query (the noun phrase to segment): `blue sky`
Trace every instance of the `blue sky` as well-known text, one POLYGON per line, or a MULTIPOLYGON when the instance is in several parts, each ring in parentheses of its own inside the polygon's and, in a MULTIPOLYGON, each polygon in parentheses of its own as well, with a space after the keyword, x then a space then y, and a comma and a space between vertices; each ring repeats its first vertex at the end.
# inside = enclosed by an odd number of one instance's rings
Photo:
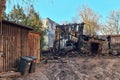
MULTIPOLYGON (((102 16, 103 16, 103 19, 105 19, 105 18, 109 13, 112 10, 120 9, 120 0, 36 0, 38 1, 34 2, 34 7, 37 12, 39 12, 39 13, 41 17, 41 18, 45 18, 48 17, 57 22, 58 23, 65 21, 71 21, 73 17, 77 16, 78 12, 78 11, 82 5, 86 5, 91 8, 97 13, 102 16)), ((11 9, 11 8, 8 3, 6 10, 8 13, 11 9)))

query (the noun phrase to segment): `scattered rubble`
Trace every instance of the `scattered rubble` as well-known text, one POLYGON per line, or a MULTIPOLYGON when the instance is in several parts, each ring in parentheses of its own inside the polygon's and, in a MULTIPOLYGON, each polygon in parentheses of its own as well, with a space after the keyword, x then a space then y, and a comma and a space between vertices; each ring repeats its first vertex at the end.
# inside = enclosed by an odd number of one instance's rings
POLYGON ((45 64, 43 60, 40 65, 39 63, 37 66, 36 72, 28 75, 27 76, 19 77, 15 79, 12 80, 120 80, 120 74, 119 76, 120 72, 120 58, 98 58, 94 57, 94 58, 89 57, 81 58, 83 57, 78 57, 76 58, 61 58, 62 60, 66 62, 66 63, 59 62, 59 63, 54 62, 54 61, 49 63, 49 62, 45 64))

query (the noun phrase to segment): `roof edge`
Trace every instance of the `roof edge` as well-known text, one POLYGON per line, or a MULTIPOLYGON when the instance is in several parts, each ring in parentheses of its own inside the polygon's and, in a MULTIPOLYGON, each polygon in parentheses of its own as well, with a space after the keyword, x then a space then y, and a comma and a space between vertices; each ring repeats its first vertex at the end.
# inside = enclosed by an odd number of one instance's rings
POLYGON ((11 21, 6 20, 2 20, 2 22, 4 22, 15 25, 18 27, 21 27, 29 30, 33 30, 34 29, 27 26, 22 25, 17 23, 15 23, 11 21))

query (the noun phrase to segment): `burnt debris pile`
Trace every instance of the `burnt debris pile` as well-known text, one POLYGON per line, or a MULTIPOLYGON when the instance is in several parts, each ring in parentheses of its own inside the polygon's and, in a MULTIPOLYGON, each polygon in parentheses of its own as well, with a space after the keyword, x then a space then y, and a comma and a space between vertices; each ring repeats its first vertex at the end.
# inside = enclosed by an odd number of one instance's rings
POLYGON ((115 55, 119 56, 120 54, 119 50, 117 53, 118 54, 114 54, 115 52, 112 47, 112 45, 111 36, 103 35, 105 36, 92 35, 94 36, 85 35, 83 34, 84 28, 84 24, 86 23, 81 23, 79 24, 75 23, 73 24, 62 25, 58 25, 56 26, 55 35, 55 39, 53 45, 53 47, 45 53, 44 51, 43 54, 43 55, 48 54, 45 56, 49 57, 47 56, 52 56, 52 57, 56 56, 61 57, 69 57, 86 56, 94 56, 98 55, 107 56, 112 55, 117 56, 115 55))

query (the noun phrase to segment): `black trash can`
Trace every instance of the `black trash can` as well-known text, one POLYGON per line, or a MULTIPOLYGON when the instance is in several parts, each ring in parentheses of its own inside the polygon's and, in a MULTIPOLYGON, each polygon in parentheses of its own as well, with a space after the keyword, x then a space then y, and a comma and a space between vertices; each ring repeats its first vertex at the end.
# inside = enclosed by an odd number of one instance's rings
POLYGON ((29 71, 29 73, 31 73, 35 72, 36 66, 36 59, 38 59, 34 56, 30 56, 28 57, 32 59, 29 71))
POLYGON ((18 71, 21 72, 22 75, 27 75, 29 72, 31 64, 32 59, 28 57, 24 56, 26 57, 21 57, 19 66, 18 71))

